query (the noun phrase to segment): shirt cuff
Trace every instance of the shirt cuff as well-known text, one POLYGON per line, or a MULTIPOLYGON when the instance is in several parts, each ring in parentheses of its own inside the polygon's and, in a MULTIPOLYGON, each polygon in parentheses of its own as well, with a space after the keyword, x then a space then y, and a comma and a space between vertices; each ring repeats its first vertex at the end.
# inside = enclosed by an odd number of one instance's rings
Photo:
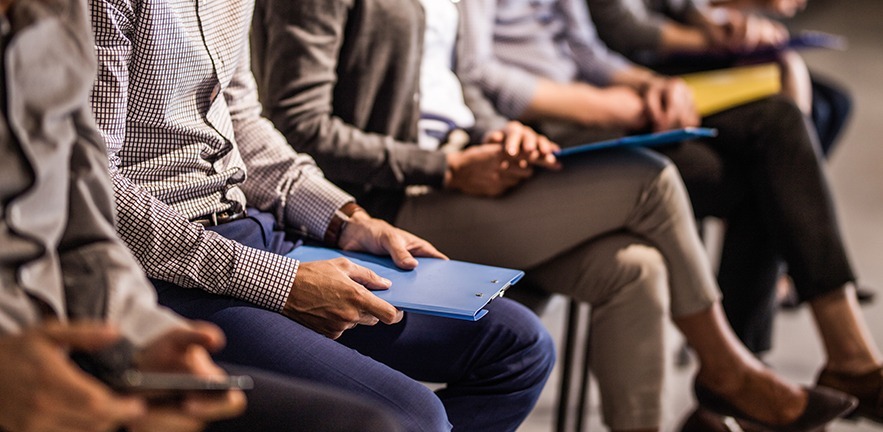
POLYGON ((353 197, 336 186, 320 175, 310 175, 303 179, 303 183, 296 189, 296 195, 289 197, 285 207, 285 225, 315 239, 322 239, 335 212, 345 204, 354 201, 353 197))
POLYGON ((268 310, 276 312, 281 312, 289 296, 299 265, 298 261, 278 254, 248 247, 244 247, 240 255, 241 264, 233 275, 230 286, 233 291, 230 295, 268 310))

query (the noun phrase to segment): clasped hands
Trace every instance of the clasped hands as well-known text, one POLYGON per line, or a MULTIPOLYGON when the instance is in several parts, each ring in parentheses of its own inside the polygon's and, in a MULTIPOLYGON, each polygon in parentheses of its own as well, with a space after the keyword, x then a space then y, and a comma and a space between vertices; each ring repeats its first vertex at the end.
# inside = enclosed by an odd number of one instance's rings
POLYGON ((502 130, 490 132, 484 138, 483 143, 447 155, 447 167, 444 183, 445 188, 458 191, 470 195, 486 197, 497 197, 533 175, 533 168, 537 166, 549 169, 559 169, 560 165, 553 153, 560 148, 546 137, 537 133, 531 128, 516 121, 509 121, 502 130))

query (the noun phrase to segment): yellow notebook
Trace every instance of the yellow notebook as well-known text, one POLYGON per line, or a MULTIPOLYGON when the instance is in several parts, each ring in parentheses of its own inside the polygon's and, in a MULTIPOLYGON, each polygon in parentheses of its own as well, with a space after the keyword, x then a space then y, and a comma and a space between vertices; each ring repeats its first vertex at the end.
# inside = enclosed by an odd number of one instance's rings
POLYGON ((773 63, 739 67, 681 75, 692 91, 697 110, 701 116, 706 116, 740 105, 744 104, 778 93, 781 89, 780 71, 778 65, 773 63))

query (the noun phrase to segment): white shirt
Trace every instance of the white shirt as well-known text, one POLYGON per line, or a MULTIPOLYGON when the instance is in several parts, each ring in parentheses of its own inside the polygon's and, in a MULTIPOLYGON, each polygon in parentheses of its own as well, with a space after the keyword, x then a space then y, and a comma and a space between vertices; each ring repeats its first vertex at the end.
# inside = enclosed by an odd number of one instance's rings
POLYGON ((420 76, 420 91, 421 95, 420 106, 422 116, 433 118, 420 120, 420 134, 419 143, 420 147, 429 150, 437 149, 440 144, 439 136, 454 128, 470 129, 475 123, 475 117, 465 103, 460 82, 453 70, 459 15, 457 8, 451 0, 421 0, 426 16, 426 26, 420 76), (447 121, 432 120, 441 118, 447 121))

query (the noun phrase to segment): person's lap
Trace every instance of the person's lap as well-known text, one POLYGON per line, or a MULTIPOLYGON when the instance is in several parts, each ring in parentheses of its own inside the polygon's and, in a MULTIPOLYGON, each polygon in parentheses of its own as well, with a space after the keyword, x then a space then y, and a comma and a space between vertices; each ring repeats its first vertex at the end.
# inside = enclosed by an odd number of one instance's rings
MULTIPOLYGON (((449 430, 449 421, 460 429, 481 428, 514 429, 527 415, 550 371, 555 358, 551 340, 534 314, 517 304, 504 299, 496 300, 489 305, 490 314, 477 323, 407 313, 401 323, 390 326, 360 327, 349 331, 338 341, 331 340, 278 313, 261 309, 246 302, 193 289, 183 289, 167 282, 153 281, 161 303, 190 318, 210 321, 220 326, 227 336, 227 347, 216 355, 219 360, 272 371, 340 388, 383 403, 390 408, 407 430, 449 430), (416 380, 448 383, 447 387, 435 394, 416 380)), ((223 236, 238 240, 248 246, 285 254, 295 243, 279 240, 284 234, 275 230, 271 215, 251 210, 249 219, 212 228, 223 236)))

